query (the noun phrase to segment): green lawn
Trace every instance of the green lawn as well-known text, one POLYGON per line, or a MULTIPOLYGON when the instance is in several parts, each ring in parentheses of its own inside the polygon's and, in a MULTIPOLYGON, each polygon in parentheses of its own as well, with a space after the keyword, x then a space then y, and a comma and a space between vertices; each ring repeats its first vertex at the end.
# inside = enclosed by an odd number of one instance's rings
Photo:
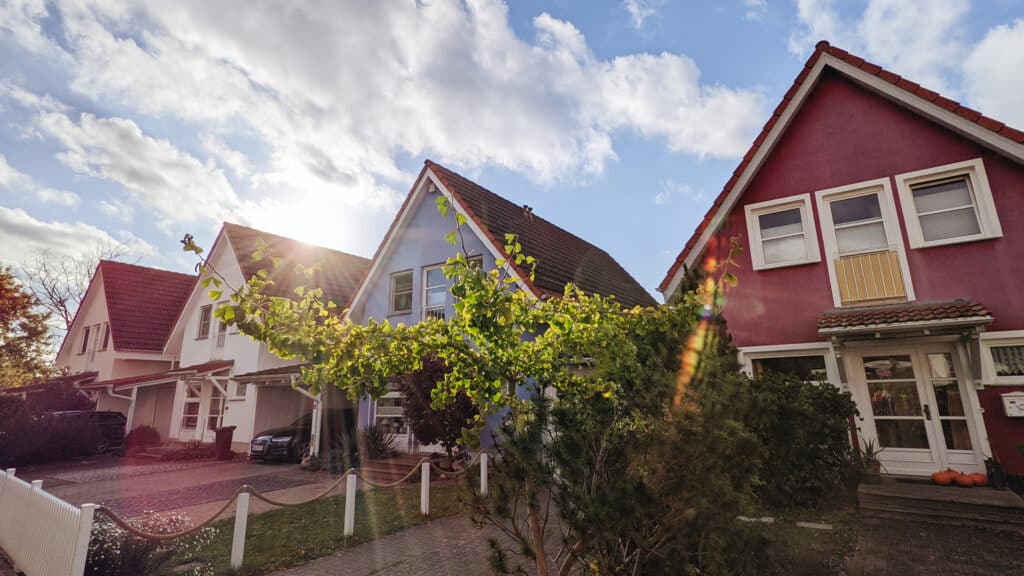
POLYGON ((858 519, 857 515, 855 494, 851 491, 839 494, 835 499, 812 509, 791 509, 764 513, 775 518, 775 524, 760 526, 756 529, 766 536, 769 553, 773 558, 774 573, 790 576, 822 576, 840 573, 847 555, 851 552, 858 519), (820 530, 796 526, 796 522, 812 522, 832 525, 832 530, 820 530))
MULTIPOLYGON (((258 574, 302 564, 345 547, 359 544, 429 521, 419 511, 419 484, 357 492, 355 534, 347 538, 343 536, 344 495, 326 498, 309 504, 278 509, 258 515, 249 515, 243 574, 258 574)), ((214 524, 217 533, 209 546, 188 557, 181 558, 182 562, 196 560, 209 563, 217 574, 228 573, 234 519, 227 519, 214 524)), ((434 482, 431 489, 431 517, 436 518, 457 514, 466 510, 458 497, 464 486, 460 483, 434 482)))

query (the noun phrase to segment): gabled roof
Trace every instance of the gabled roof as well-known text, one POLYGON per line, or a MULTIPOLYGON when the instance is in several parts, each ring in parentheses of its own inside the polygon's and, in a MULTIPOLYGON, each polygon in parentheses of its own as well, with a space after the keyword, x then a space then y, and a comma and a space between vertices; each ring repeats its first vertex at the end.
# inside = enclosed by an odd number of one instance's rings
POLYGON ((301 285, 309 285, 323 289, 325 298, 334 301, 342 310, 349 304, 370 265, 370 260, 343 252, 302 242, 233 223, 224 222, 223 232, 228 238, 244 277, 248 279, 256 275, 259 270, 267 269, 275 285, 266 292, 275 296, 294 297, 293 289, 301 285), (258 247, 258 239, 263 241, 269 248, 272 256, 285 258, 289 263, 274 270, 269 259, 256 260, 251 257, 258 247), (309 266, 319 262, 320 268, 310 283, 296 274, 293 264, 309 266))
POLYGON ((113 261, 101 261, 97 269, 102 272, 103 283, 114 349, 121 350, 162 351, 176 320, 196 281, 196 276, 113 261))
MULTIPOLYGON (((106 303, 113 349, 120 351, 162 351, 179 314, 196 281, 196 276, 136 265, 106 260, 100 260, 86 291, 86 298, 95 286, 97 277, 102 277, 103 292, 106 303)), ((58 353, 58 357, 75 337, 77 330, 69 330, 58 353)), ((86 305, 87 299, 83 298, 72 322, 72 328, 86 305)))
POLYGON ((704 249, 708 240, 735 204, 746 185, 756 173, 778 139, 826 67, 837 72, 877 93, 937 122, 946 125, 965 136, 1020 162, 1024 162, 1024 133, 917 84, 830 44, 826 41, 821 41, 755 140, 670 268, 658 289, 669 296, 679 281, 683 265, 690 267, 704 249))
POLYGON ((858 331, 868 331, 889 329, 912 325, 961 323, 970 322, 978 324, 990 323, 993 319, 991 313, 975 301, 968 299, 958 299, 947 301, 897 304, 825 311, 818 319, 818 331, 823 334, 858 331))
POLYGON ((457 173, 427 159, 424 166, 435 175, 475 222, 498 251, 505 255, 505 233, 516 234, 524 254, 536 258, 535 276, 532 283, 526 274, 519 274, 536 295, 561 295, 566 284, 571 282, 586 292, 607 296, 614 295, 619 302, 628 307, 636 305, 655 305, 656 301, 620 264, 605 251, 496 194, 457 173))

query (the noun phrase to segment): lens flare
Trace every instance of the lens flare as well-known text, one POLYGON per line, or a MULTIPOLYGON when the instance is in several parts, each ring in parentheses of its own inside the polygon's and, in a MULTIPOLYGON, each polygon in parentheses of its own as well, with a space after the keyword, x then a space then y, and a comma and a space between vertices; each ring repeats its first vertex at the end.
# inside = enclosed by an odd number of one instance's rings
POLYGON ((724 301, 719 292, 717 283, 713 275, 718 267, 718 261, 712 255, 704 259, 702 267, 706 277, 697 291, 702 303, 699 320, 694 331, 687 340, 686 348, 681 352, 681 367, 677 377, 674 403, 677 407, 682 403, 687 388, 698 372, 701 356, 706 347, 714 336, 717 324, 712 321, 715 313, 716 307, 720 307, 724 301))

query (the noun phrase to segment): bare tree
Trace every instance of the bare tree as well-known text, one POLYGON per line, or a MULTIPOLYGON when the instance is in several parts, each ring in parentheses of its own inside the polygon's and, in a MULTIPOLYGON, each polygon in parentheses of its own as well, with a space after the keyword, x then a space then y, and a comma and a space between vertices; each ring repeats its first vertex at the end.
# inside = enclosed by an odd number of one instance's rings
POLYGON ((108 242, 101 242, 96 244, 88 251, 77 257, 70 257, 56 252, 49 248, 37 250, 20 265, 20 275, 23 282, 44 309, 52 313, 55 319, 63 322, 63 331, 69 330, 75 314, 84 296, 99 260, 120 260, 130 254, 126 246, 108 242))

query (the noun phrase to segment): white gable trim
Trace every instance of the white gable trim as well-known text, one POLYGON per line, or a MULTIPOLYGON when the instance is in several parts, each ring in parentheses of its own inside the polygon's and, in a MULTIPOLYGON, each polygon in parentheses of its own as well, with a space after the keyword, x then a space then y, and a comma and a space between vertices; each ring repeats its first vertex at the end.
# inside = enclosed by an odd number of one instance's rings
POLYGON ((716 212, 663 293, 667 297, 673 295, 678 288, 686 269, 692 267, 722 223, 725 217, 732 211, 751 179, 755 176, 796 113, 800 109, 809 93, 816 84, 827 65, 857 83, 882 96, 906 107, 966 137, 1024 164, 1024 146, 997 134, 973 122, 854 66, 828 53, 822 53, 748 165, 740 175, 735 185, 716 212))
MULTIPOLYGON (((178 335, 180 329, 180 336, 184 339, 184 332, 187 326, 184 322, 186 321, 187 312, 190 305, 199 294, 205 294, 208 289, 202 286, 202 275, 198 275, 193 291, 186 300, 183 305, 168 337, 162 352, 164 355, 168 354, 168 348, 178 335)), ((205 259, 207 261, 212 261, 218 249, 225 245, 231 255, 236 261, 236 265, 241 266, 237 262, 237 257, 223 226, 221 229, 205 259)))
MULTIPOLYGON (((102 277, 100 265, 97 265, 86 291, 76 311, 71 324, 67 331, 60 347, 54 358, 55 365, 60 365, 61 359, 66 357, 67 347, 70 342, 74 342, 79 331, 80 318, 84 318, 89 307, 93 305, 98 297, 96 295, 99 289, 99 284, 104 284, 103 288, 106 289, 102 277), (100 283, 96 282, 97 278, 100 278, 100 283)), ((116 352, 112 335, 111 336, 110 349, 116 352)), ((106 310, 106 321, 109 325, 109 310, 106 310)))
MULTIPOLYGON (((398 215, 394 224, 385 238, 382 246, 373 260, 370 269, 355 295, 352 299, 345 314, 346 319, 350 318, 351 311, 356 309, 365 298, 370 286, 375 282, 381 273, 383 264, 390 256, 397 238, 405 227, 427 191, 431 183, 448 198, 451 206, 455 211, 466 217, 467 225, 495 259, 507 259, 507 255, 497 249, 472 217, 428 166, 414 185, 409 198, 398 215)), ((504 268, 516 281, 518 286, 530 295, 534 295, 507 261, 504 268)))

